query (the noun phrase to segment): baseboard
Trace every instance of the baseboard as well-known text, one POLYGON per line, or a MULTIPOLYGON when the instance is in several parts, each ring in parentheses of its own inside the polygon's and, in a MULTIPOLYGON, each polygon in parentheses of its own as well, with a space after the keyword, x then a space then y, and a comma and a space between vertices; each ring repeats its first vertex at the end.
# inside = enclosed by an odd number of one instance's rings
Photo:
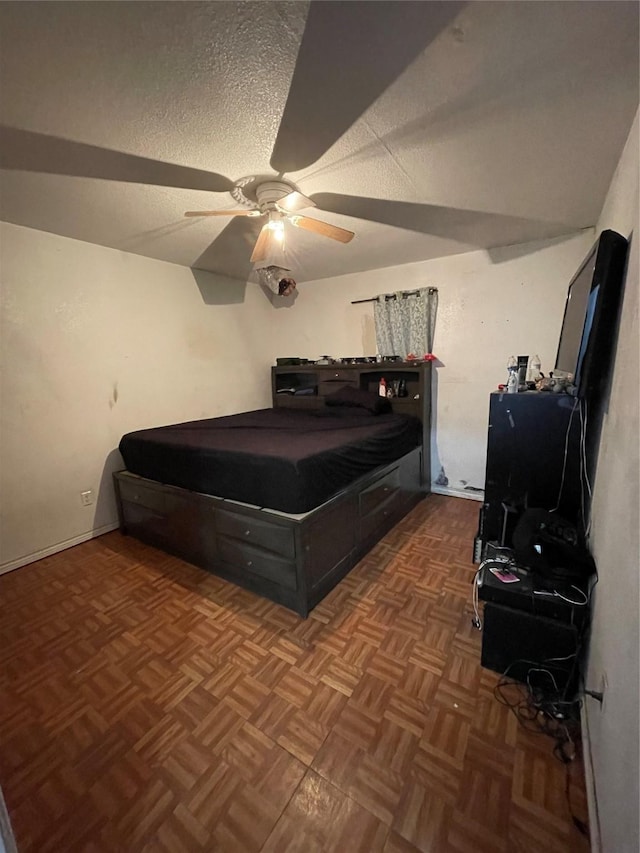
POLYGON ((89 531, 64 541, 0 565, 0 575, 14 570, 21 567, 57 553, 71 547, 117 529, 119 526, 118 522, 114 522, 89 531))
POLYGON ((585 785, 588 809, 591 853, 602 853, 602 849, 594 772, 592 760, 587 708, 583 702, 581 709, 581 730, 583 749, 583 757, 585 777, 585 785))
POLYGON ((471 491, 463 489, 456 489, 448 487, 443 487, 432 483, 431 488, 432 493, 483 502, 484 500, 484 491, 471 491))

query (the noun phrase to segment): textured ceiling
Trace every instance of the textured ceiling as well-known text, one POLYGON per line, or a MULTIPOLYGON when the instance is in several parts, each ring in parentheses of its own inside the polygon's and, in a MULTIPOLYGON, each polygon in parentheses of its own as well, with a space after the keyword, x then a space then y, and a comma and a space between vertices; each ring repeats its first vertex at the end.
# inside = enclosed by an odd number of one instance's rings
POLYGON ((1 2, 0 218, 19 224, 243 279, 250 274, 249 256, 260 220, 183 219, 184 210, 235 208, 229 189, 245 176, 283 174, 317 203, 313 216, 357 232, 348 246, 292 228, 286 246, 299 281, 564 234, 595 223, 638 104, 638 4, 631 2, 307 3, 262 1, 242 3, 210 2, 1 2))

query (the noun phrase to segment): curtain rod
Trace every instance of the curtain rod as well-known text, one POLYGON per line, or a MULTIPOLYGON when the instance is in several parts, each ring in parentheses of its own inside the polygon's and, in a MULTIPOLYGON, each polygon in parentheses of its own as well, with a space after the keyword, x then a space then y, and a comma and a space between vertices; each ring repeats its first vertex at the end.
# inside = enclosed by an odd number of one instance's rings
MULTIPOLYGON (((371 298, 363 299, 351 301, 351 304, 359 304, 378 301, 378 297, 373 297, 371 298)), ((421 290, 412 290, 410 291, 400 291, 402 298, 404 298, 410 295, 417 295, 421 290)), ((394 293, 392 294, 384 294, 385 300, 396 298, 396 294, 394 293)), ((439 289, 432 287, 427 289, 429 293, 437 293, 439 289)))

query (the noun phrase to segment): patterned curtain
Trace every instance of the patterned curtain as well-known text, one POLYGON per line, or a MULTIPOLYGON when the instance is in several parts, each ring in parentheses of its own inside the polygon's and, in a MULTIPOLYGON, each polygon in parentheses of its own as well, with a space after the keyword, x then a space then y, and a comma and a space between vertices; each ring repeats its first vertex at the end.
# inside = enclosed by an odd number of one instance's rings
POLYGON ((374 304, 374 314, 376 334, 377 352, 383 355, 397 355, 405 358, 410 353, 420 358, 432 353, 438 298, 437 288, 425 288, 407 295, 400 291, 392 295, 379 295, 374 304))

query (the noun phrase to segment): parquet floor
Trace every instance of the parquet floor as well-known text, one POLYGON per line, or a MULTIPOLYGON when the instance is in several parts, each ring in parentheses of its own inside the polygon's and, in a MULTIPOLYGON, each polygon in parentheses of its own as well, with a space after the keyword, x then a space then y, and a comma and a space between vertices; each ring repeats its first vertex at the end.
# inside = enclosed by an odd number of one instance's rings
MULTIPOLYGON (((520 729, 514 716, 492 696, 497 677, 479 666, 480 635, 470 624, 471 545, 479 507, 473 502, 431 495, 394 529, 306 619, 115 532, 0 577, 1 624, 0 779, 21 853, 56 851, 152 851, 157 853, 327 851, 466 853, 587 851, 589 846, 570 822, 565 796, 565 768, 551 756, 552 741, 520 729)), ((573 809, 586 818, 581 767, 575 766, 572 789, 573 809)))

